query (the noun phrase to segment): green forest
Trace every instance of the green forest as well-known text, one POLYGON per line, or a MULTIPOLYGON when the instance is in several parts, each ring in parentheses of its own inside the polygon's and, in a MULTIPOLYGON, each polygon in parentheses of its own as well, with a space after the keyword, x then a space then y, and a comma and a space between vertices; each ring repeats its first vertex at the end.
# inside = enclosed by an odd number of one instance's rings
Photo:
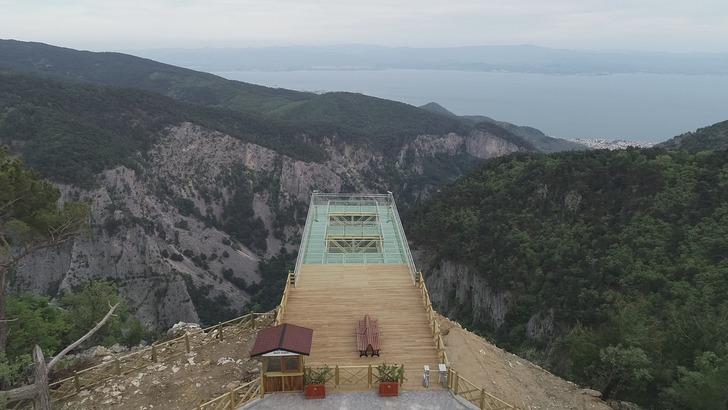
POLYGON ((136 168, 142 159, 138 156, 152 146, 163 129, 187 121, 227 133, 244 141, 260 144, 295 158, 310 161, 322 161, 326 156, 321 148, 296 137, 310 132, 303 127, 288 125, 259 117, 217 108, 189 105, 158 94, 138 90, 66 83, 0 71, 0 141, 11 144, 23 157, 28 166, 57 181, 88 185, 96 173, 120 164, 136 168))
POLYGON ((408 214, 409 233, 418 245, 435 253, 435 264, 447 260, 464 263, 496 289, 511 292, 513 299, 504 324, 496 328, 490 322, 474 321, 468 302, 452 315, 506 349, 543 364, 558 375, 602 391, 604 397, 631 401, 653 408, 725 409, 728 393, 728 183, 728 153, 707 151, 695 153, 629 149, 622 151, 596 151, 542 155, 519 155, 492 160, 408 214), (529 340, 525 328, 531 316, 554 310, 554 334, 541 340, 529 340))
MULTIPOLYGON (((67 291, 58 300, 52 301, 47 297, 27 294, 9 295, 6 300, 7 314, 12 320, 8 322, 8 331, 12 335, 4 351, 0 352, 0 386, 13 386, 25 383, 31 374, 32 366, 31 352, 35 343, 41 347, 46 357, 51 357, 86 333, 107 313, 110 304, 120 303, 110 321, 88 340, 82 344, 81 349, 99 345, 110 346, 117 343, 126 346, 135 346, 143 340, 150 341, 156 336, 144 328, 139 321, 132 317, 113 283, 100 281, 92 281, 77 289, 67 291)), ((64 359, 64 367, 84 365, 72 359, 64 359)))

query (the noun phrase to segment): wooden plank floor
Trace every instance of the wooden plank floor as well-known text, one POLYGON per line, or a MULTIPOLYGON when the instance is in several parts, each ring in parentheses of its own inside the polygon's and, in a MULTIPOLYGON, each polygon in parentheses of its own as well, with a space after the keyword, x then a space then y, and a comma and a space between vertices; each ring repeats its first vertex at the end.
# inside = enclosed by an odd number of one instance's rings
POLYGON ((404 363, 406 381, 403 387, 407 389, 421 388, 423 365, 428 364, 431 369, 431 380, 436 386, 438 358, 420 291, 413 283, 407 265, 391 264, 306 264, 301 267, 298 285, 290 291, 283 322, 290 323, 314 329, 311 356, 306 359, 307 364, 360 365, 387 363, 404 363), (354 330, 356 323, 367 313, 379 320, 381 351, 381 357, 358 357, 354 330))

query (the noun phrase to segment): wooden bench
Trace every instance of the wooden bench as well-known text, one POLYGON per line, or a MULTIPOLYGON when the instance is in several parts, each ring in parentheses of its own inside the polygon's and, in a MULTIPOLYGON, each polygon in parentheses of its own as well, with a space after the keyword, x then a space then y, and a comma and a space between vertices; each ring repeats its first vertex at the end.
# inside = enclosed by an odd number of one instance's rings
POLYGON ((360 354, 360 357, 367 356, 370 349, 372 353, 372 357, 376 356, 379 357, 380 347, 378 321, 375 319, 371 319, 367 313, 363 320, 358 321, 357 327, 355 329, 357 344, 357 348, 360 354))

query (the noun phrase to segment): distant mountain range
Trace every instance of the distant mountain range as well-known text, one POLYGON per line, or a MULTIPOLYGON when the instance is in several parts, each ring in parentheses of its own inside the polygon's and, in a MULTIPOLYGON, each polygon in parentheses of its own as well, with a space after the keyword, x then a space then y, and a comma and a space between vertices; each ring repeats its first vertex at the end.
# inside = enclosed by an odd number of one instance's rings
POLYGON ((129 53, 176 65, 208 71, 257 70, 342 70, 419 69, 442 70, 495 71, 560 74, 651 73, 692 74, 728 74, 728 54, 639 52, 635 51, 589 51, 556 49, 526 45, 506 46, 485 46, 438 48, 385 47, 362 45, 341 45, 316 47, 294 46, 290 47, 133 50, 129 53))

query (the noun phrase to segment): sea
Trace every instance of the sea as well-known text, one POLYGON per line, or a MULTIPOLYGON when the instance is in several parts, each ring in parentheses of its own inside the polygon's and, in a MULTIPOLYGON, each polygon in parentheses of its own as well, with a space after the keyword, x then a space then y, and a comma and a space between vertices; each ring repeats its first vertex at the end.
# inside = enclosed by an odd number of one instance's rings
POLYGON ((549 135, 568 139, 583 138, 619 139, 649 142, 658 142, 682 133, 728 119, 728 76, 636 73, 626 74, 555 74, 434 70, 353 70, 337 69, 332 70, 278 71, 222 71, 213 73, 223 77, 267 86, 314 92, 347 91, 419 105, 434 101, 458 115, 472 114, 488 116, 495 119, 537 128, 549 135))

